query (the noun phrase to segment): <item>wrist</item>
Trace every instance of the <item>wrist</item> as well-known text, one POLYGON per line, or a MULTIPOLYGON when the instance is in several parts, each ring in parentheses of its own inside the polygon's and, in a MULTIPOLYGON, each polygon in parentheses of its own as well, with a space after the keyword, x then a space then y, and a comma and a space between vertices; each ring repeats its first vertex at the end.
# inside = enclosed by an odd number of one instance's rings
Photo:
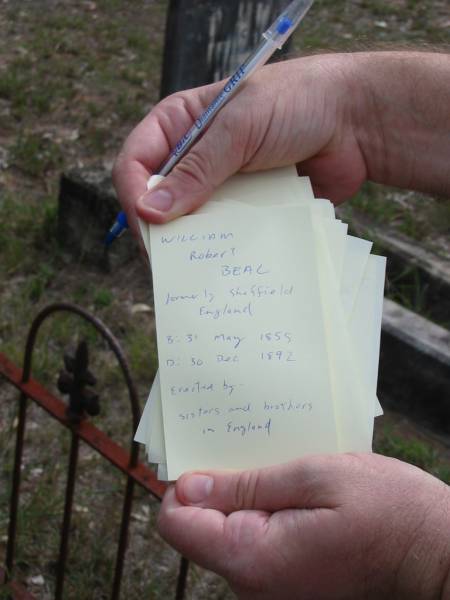
POLYGON ((450 103, 450 56, 446 54, 413 52, 374 52, 370 53, 357 53, 350 55, 347 80, 350 87, 350 110, 352 127, 366 165, 368 179, 380 183, 445 195, 450 195, 450 174, 448 168, 448 157, 450 153, 450 124, 448 118, 448 107, 450 103))
POLYGON ((441 596, 439 597, 443 600, 447 599, 445 598, 450 598, 450 563, 447 571, 447 575, 444 579, 441 596))
POLYGON ((440 489, 436 488, 434 494, 421 503, 422 514, 414 501, 411 517, 411 529, 405 551, 401 555, 395 583, 395 598, 437 600, 450 598, 450 488, 444 484, 436 482, 440 489))

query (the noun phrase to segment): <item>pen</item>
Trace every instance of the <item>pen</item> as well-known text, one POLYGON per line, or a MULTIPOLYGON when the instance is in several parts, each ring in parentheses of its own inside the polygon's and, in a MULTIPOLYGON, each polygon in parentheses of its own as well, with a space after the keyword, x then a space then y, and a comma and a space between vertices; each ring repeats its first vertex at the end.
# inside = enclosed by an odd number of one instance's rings
MULTIPOLYGON (((250 75, 261 66, 265 64, 276 50, 281 48, 299 24, 313 3, 313 0, 293 0, 281 14, 263 34, 263 40, 254 51, 228 80, 219 94, 196 120, 189 130, 183 135, 172 150, 167 160, 162 164, 157 173, 159 175, 166 176, 188 151, 221 109, 235 94, 250 75)), ((114 224, 106 237, 105 243, 108 247, 128 226, 127 219, 124 212, 120 212, 114 224)))

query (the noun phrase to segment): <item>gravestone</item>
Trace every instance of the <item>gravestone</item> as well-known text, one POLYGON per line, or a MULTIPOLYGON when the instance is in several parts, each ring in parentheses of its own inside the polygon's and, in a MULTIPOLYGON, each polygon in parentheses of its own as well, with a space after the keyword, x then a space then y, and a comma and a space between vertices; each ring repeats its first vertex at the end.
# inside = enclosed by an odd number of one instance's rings
MULTIPOLYGON (((167 18, 161 89, 161 98, 177 91, 211 83, 230 76, 258 45, 262 39, 262 34, 272 23, 288 4, 288 0, 170 0, 167 18)), ((281 50, 276 52, 272 59, 276 60, 289 49, 289 39, 281 50)))
MULTIPOLYGON (((259 43, 261 34, 289 2, 274 0, 171 0, 167 20, 161 93, 161 98, 179 90, 212 82, 230 75, 259 43)), ((387 301, 384 320, 379 389, 390 401, 388 405, 429 422, 440 431, 450 433, 450 411, 448 402, 450 386, 450 357, 448 332, 387 301)), ((105 268, 137 258, 138 248, 131 235, 126 235, 105 254, 103 244, 105 233, 113 222, 119 207, 111 181, 111 174, 104 167, 73 170, 65 173, 61 180, 58 226, 58 237, 65 248, 78 260, 83 260, 105 268)), ((405 260, 392 246, 392 253, 405 260)))
POLYGON ((107 250, 104 244, 106 234, 114 221, 120 208, 112 183, 110 170, 101 165, 76 169, 70 170, 63 174, 60 181, 60 188, 58 206, 57 238, 64 250, 72 256, 74 260, 95 266, 102 270, 107 271, 137 257, 139 252, 138 245, 131 234, 126 234, 107 250))

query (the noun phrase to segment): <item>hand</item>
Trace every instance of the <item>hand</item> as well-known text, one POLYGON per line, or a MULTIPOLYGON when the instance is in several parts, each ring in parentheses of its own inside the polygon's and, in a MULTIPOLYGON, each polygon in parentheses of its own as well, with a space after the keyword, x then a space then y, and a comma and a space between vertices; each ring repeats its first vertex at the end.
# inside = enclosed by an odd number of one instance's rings
POLYGON ((445 484, 416 468, 396 460, 376 455, 348 455, 311 456, 280 466, 245 472, 213 472, 183 475, 167 492, 162 505, 158 524, 161 535, 185 556, 225 577, 239 597, 255 600, 309 599, 313 600, 379 598, 431 599, 450 598, 450 491, 445 484))
POLYGON ((130 135, 117 159, 114 171, 114 182, 124 208, 133 220, 136 201, 138 214, 144 219, 155 223, 164 222, 191 211, 207 200, 215 188, 232 174, 240 170, 251 171, 298 163, 302 163, 302 171, 313 175, 317 194, 340 200, 354 193, 366 177, 366 170, 361 151, 351 129, 345 121, 346 98, 350 96, 342 71, 342 62, 349 63, 345 55, 335 56, 329 55, 285 62, 266 66, 249 79, 241 90, 219 113, 200 141, 195 145, 154 193, 145 195, 147 179, 167 157, 178 140, 192 124, 195 117, 200 115, 223 87, 223 82, 174 94, 158 104, 130 135))
POLYGON ((266 66, 249 79, 235 97, 219 113, 206 133, 155 191, 146 193, 146 181, 156 171, 179 139, 221 90, 223 82, 174 94, 157 105, 129 136, 116 161, 113 176, 118 195, 132 227, 136 229, 136 211, 145 221, 161 223, 190 212, 206 201, 217 186, 238 170, 253 171, 297 163, 301 174, 310 175, 316 195, 339 202, 353 195, 365 179, 402 187, 443 194, 450 194, 448 107, 450 103, 450 56, 443 53, 380 52, 313 56, 266 66))

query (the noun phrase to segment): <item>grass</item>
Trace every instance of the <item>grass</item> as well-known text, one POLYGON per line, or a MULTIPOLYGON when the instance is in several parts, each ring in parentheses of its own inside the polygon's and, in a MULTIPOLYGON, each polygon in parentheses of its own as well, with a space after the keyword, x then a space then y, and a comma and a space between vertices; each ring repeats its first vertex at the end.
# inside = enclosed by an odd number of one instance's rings
POLYGON ((37 302, 51 283, 55 275, 54 269, 49 265, 40 265, 38 273, 29 278, 26 288, 26 297, 33 303, 37 302))
MULTIPOLYGON (((17 557, 15 577, 27 581, 27 587, 38 597, 53 594, 59 542, 59 533, 63 511, 63 495, 70 434, 53 422, 39 409, 32 407, 29 416, 22 482, 21 508, 18 529, 17 557), (44 585, 33 585, 31 578, 43 574, 44 585)), ((114 568, 125 479, 118 471, 106 466, 102 458, 82 445, 80 453, 71 528, 64 597, 68 599, 85 600, 107 597, 111 588, 114 568)), ((179 562, 176 553, 163 543, 155 531, 158 503, 141 490, 136 488, 130 528, 130 539, 122 584, 122 598, 142 597, 161 598, 173 595, 179 562)), ((193 567, 190 578, 188 598, 231 598, 223 582, 193 567)), ((2 476, 10 477, 12 466, 11 433, 7 442, 2 433, 2 449, 9 445, 9 452, 3 451, 2 476)), ((0 501, 3 507, 8 503, 9 487, 3 485, 0 489, 0 501)), ((0 513, 0 533, 4 532, 7 524, 5 513, 0 513)), ((108 418, 108 412, 104 410, 102 419, 108 418)), ((108 429, 103 422, 100 428, 108 429)))
POLYGON ((383 433, 377 440, 375 444, 374 449, 377 453, 396 458, 425 470, 450 485, 450 467, 447 460, 443 459, 436 447, 420 439, 406 437, 394 432, 391 427, 385 427, 383 433))
POLYGON ((115 103, 115 111, 119 118, 124 121, 130 121, 139 122, 144 116, 142 101, 139 101, 139 95, 131 96, 125 92, 123 92, 117 96, 115 103))
POLYGON ((37 134, 22 134, 17 139, 15 143, 11 148, 12 164, 25 173, 34 177, 44 177, 49 171, 61 167, 63 163, 63 157, 61 147, 48 138, 37 134))
POLYGON ((351 221, 353 215, 362 216, 375 225, 388 225, 398 232, 415 241, 425 242, 428 236, 435 234, 447 234, 450 230, 450 207, 447 200, 436 198, 431 198, 421 194, 409 192, 403 192, 397 189, 379 185, 371 182, 366 182, 355 196, 343 206, 343 211, 346 217, 351 221))
POLYGON ((410 310, 420 314, 425 317, 429 317, 428 286, 422 282, 421 276, 419 271, 415 265, 404 269, 394 276, 386 279, 386 296, 392 300, 400 304, 410 310))
MULTIPOLYGON (((40 452, 25 455, 22 483, 21 509, 19 514, 16 565, 21 576, 29 582, 31 577, 37 574, 44 574, 44 586, 30 586, 39 598, 41 592, 53 593, 54 578, 63 510, 63 492, 65 484, 67 454, 70 438, 68 432, 59 427, 36 409, 32 409, 29 422, 33 426, 27 435, 29 443, 35 448, 41 448, 40 452), (55 454, 61 458, 54 461, 55 454)), ((103 596, 111 586, 114 567, 125 478, 118 471, 106 466, 102 459, 83 446, 80 452, 65 585, 65 598, 84 600, 103 596)), ((153 586, 161 558, 167 554, 167 550, 150 528, 154 522, 157 503, 138 490, 133 509, 133 515, 145 514, 147 518, 147 523, 139 522, 140 536, 135 530, 129 553, 136 554, 143 551, 142 544, 147 545, 145 557, 139 555, 139 563, 144 557, 146 563, 152 564, 153 572, 147 575, 145 586, 140 577, 134 577, 131 569, 126 567, 123 583, 123 597, 140 597, 140 593, 152 582, 153 586), (153 542, 148 548, 149 536, 153 542)), ((175 573, 174 569, 165 580, 165 593, 173 588, 175 573)), ((6 504, 8 491, 4 486, 0 492, 2 504, 6 504)), ((12 465, 8 462, 4 468, 9 471, 12 465)), ((131 529, 137 530, 133 518, 131 529)), ((3 531, 6 524, 3 520, 1 524, 3 531)))
POLYGON ((381 0, 365 0, 358 3, 337 3, 330 0, 316 0, 309 13, 294 37, 293 44, 293 53, 299 52, 308 53, 323 49, 341 51, 356 49, 365 50, 385 44, 404 48, 409 45, 448 44, 448 34, 442 24, 445 22, 445 12, 442 5, 425 5, 414 0, 403 2, 385 2, 381 0))
MULTIPOLYGON (((450 207, 448 200, 427 197, 422 194, 401 191, 397 189, 366 182, 358 193, 351 200, 340 207, 340 216, 349 223, 355 234, 373 240, 373 253, 383 255, 389 252, 382 240, 378 240, 378 230, 405 238, 410 243, 420 243, 428 252, 443 257, 449 256, 444 240, 450 232, 450 207)), ((387 297, 444 327, 449 328, 449 318, 436 301, 428 281, 420 269, 413 265, 405 267, 388 257, 388 264, 385 293, 387 297)))
POLYGON ((13 194, 5 194, 0 202, 0 250, 2 254, 2 260, 0 264, 0 277, 5 278, 20 272, 29 275, 31 270, 35 272, 36 277, 42 275, 42 268, 46 268, 41 261, 36 264, 36 250, 41 249, 45 254, 45 261, 53 261, 56 250, 55 233, 57 213, 57 206, 55 200, 50 197, 43 196, 39 202, 18 203, 13 194))
POLYGON ((99 289, 95 294, 93 301, 94 301, 94 306, 98 309, 110 306, 112 302, 114 297, 112 293, 109 289, 99 289))

